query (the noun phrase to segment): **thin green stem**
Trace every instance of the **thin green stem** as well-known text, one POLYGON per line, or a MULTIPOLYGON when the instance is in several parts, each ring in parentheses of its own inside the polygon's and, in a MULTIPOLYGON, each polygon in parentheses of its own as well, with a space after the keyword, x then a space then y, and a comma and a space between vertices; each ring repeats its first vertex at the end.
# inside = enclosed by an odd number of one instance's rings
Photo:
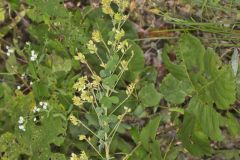
POLYGON ((130 95, 128 96, 115 108, 109 115, 112 115, 120 106, 121 108, 122 103, 123 104, 129 99, 130 95))
POLYGON ((88 127, 80 120, 79 119, 79 123, 90 132, 95 136, 100 139, 102 138, 99 138, 97 134, 96 134, 88 127))
POLYGON ((104 158, 101 154, 94 146, 87 138, 86 140, 89 144, 96 152, 103 160, 104 158))

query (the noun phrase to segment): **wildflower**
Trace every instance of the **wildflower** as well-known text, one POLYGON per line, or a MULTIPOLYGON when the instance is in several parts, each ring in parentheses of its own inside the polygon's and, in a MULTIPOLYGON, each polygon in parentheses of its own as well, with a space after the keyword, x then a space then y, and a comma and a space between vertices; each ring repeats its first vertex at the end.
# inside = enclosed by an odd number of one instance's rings
POLYGON ((113 0, 102 0, 102 7, 103 13, 107 14, 111 16, 113 16, 114 12, 111 7, 110 4, 111 6, 111 1, 113 0))
POLYGON ((75 96, 71 99, 73 100, 73 104, 77 106, 81 106, 83 104, 80 97, 76 96, 75 96))
POLYGON ((29 46, 31 45, 29 44, 31 44, 28 40, 25 44, 29 46))
POLYGON ((47 105, 43 105, 43 109, 46 110, 47 109, 47 105))
POLYGON ((24 72, 21 76, 21 79, 24 79, 25 78, 25 74, 24 72))
POLYGON ((70 159, 71 160, 80 160, 80 157, 73 153, 72 152, 70 159))
POLYGON ((134 83, 131 83, 131 84, 127 86, 126 94, 129 96, 131 95, 135 87, 136 83, 132 82, 134 83))
POLYGON ((114 20, 118 23, 120 23, 122 19, 122 15, 120 13, 116 13, 114 16, 114 20))
POLYGON ((118 115, 117 118, 119 120, 121 120, 123 117, 123 115, 118 115))
POLYGON ((81 99, 90 103, 94 102, 93 101, 93 96, 90 95, 89 92, 85 91, 82 91, 81 98, 81 99))
POLYGON ((131 112, 131 109, 125 106, 124 105, 124 110, 127 112, 131 112))
POLYGON ((116 30, 115 33, 116 31, 115 40, 117 40, 117 41, 121 40, 121 38, 125 35, 125 31, 122 29, 120 30, 116 30))
POLYGON ((33 111, 33 113, 37 112, 37 108, 38 107, 34 106, 33 111))
POLYGON ((41 100, 39 103, 40 106, 43 106, 43 102, 41 100))
POLYGON ((24 118, 21 116, 20 115, 18 122, 19 124, 23 124, 24 122, 24 118))
POLYGON ((47 102, 43 102, 43 109, 45 109, 46 110, 48 106, 48 103, 47 102))
POLYGON ((20 90, 21 90, 21 86, 17 86, 17 89, 20 90))
POLYGON ((77 52, 77 56, 74 56, 75 60, 80 60, 81 63, 86 63, 86 61, 85 56, 81 53, 79 52, 78 54, 77 52))
POLYGON ((35 123, 37 120, 36 116, 33 120, 35 123))
POLYGON ((84 135, 79 135, 79 140, 81 141, 86 139, 86 136, 84 135))
POLYGON ((34 85, 33 84, 32 80, 31 82, 30 80, 30 86, 34 85))
POLYGON ((36 61, 36 60, 38 56, 33 49, 31 52, 31 55, 30 60, 32 61, 36 61))
POLYGON ((85 152, 83 150, 80 155, 80 160, 88 160, 88 158, 85 152))
POLYGON ((85 76, 81 77, 80 77, 77 82, 73 85, 73 88, 79 91, 81 91, 85 89, 86 87, 86 85, 87 77, 85 76))
POLYGON ((91 39, 87 44, 87 48, 89 49, 90 53, 92 53, 92 54, 97 52, 97 48, 93 41, 91 39))
POLYGON ((108 40, 107 44, 110 45, 114 44, 111 42, 113 41, 108 40))
POLYGON ((125 41, 120 42, 117 47, 118 50, 121 50, 122 53, 125 53, 126 50, 129 46, 127 40, 123 40, 125 41))
POLYGON ((10 55, 14 53, 14 49, 9 47, 10 46, 6 46, 7 52, 6 54, 9 58, 10 55))
POLYGON ((69 119, 73 125, 78 125, 79 124, 79 120, 75 117, 76 116, 70 115, 69 119))
POLYGON ((128 70, 128 62, 124 60, 123 59, 120 63, 123 70, 126 70, 124 71, 128 70))
POLYGON ((100 42, 102 38, 101 39, 101 34, 98 30, 94 30, 92 34, 92 37, 93 41, 98 42, 100 42))
POLYGON ((19 125, 19 129, 23 131, 27 131, 26 130, 24 125, 19 125))
POLYGON ((99 86, 101 81, 101 77, 97 76, 99 75, 94 74, 92 75, 93 83, 92 81, 92 86, 95 88, 99 86))

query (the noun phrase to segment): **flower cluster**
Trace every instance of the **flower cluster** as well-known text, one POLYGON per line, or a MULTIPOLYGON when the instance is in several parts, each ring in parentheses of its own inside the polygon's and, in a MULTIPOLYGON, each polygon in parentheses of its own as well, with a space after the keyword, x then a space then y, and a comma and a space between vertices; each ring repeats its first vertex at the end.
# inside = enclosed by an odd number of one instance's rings
POLYGON ((10 55, 14 53, 14 49, 8 46, 6 46, 7 52, 6 54, 9 58, 10 55))
POLYGON ((80 155, 77 155, 74 153, 71 154, 70 160, 88 160, 88 157, 84 151, 82 151, 80 155))
POLYGON ((97 48, 93 41, 94 40, 90 40, 87 44, 87 49, 88 47, 89 52, 93 54, 97 52, 97 48))
POLYGON ((18 122, 19 125, 18 128, 23 131, 26 131, 25 126, 25 119, 21 116, 20 115, 18 122))
POLYGON ((137 83, 138 83, 138 79, 136 79, 136 80, 128 85, 126 91, 126 93, 129 97, 133 92, 134 90, 137 83))
POLYGON ((93 41, 97 42, 101 42, 102 39, 101 34, 98 30, 94 30, 92 33, 92 37, 93 41))
POLYGON ((30 60, 32 61, 36 61, 36 60, 38 56, 33 49, 31 52, 31 55, 30 60))
POLYGON ((75 125, 75 126, 79 124, 79 120, 73 115, 70 115, 69 118, 70 122, 74 125, 75 125))
POLYGON ((41 111, 42 110, 47 110, 48 106, 48 103, 43 101, 40 101, 39 104, 40 107, 36 106, 33 108, 33 113, 36 113, 41 111))
POLYGON ((73 57, 76 59, 74 60, 79 60, 80 62, 85 64, 86 62, 85 56, 80 52, 76 54, 78 55, 73 57))
POLYGON ((74 105, 79 106, 83 106, 81 105, 85 102, 93 103, 94 101, 94 95, 93 97, 92 92, 100 86, 101 82, 101 77, 100 77, 94 73, 91 77, 92 81, 93 82, 89 82, 86 76, 80 77, 77 82, 73 85, 73 87, 78 93, 79 91, 80 96, 75 96, 72 98, 74 105))

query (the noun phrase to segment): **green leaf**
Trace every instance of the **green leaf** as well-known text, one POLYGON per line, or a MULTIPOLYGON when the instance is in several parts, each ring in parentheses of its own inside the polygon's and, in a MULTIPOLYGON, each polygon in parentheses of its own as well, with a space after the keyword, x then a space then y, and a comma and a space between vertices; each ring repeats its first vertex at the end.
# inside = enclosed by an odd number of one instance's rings
POLYGON ((205 99, 207 98, 213 102, 215 102, 217 107, 220 109, 227 109, 231 106, 230 105, 234 103, 236 94, 236 89, 234 77, 231 70, 230 66, 222 66, 221 69, 218 69, 219 66, 217 65, 219 60, 216 54, 210 49, 208 49, 205 55, 205 62, 210 61, 212 61, 206 64, 205 65, 205 71, 206 79, 203 81, 207 81, 198 91, 202 97, 204 101, 208 101, 205 99))
POLYGON ((151 140, 154 141, 155 139, 155 138, 157 131, 158 127, 160 123, 161 118, 159 116, 157 117, 156 117, 150 120, 148 124, 143 128, 140 134, 140 139, 144 148, 147 150, 149 149, 149 145, 151 140))
POLYGON ((184 102, 185 101, 185 97, 191 93, 192 89, 189 85, 189 84, 184 81, 180 81, 174 77, 170 74, 168 74, 164 79, 160 87, 160 92, 164 97, 165 99, 171 103, 176 104, 180 104, 184 102))
POLYGON ((233 114, 232 115, 229 111, 227 114, 227 123, 226 121, 228 129, 231 134, 231 135, 236 136, 238 136, 240 133, 240 125, 237 119, 237 118, 234 117, 233 114))
POLYGON ((200 125, 201 128, 204 133, 212 139, 218 141, 224 140, 221 134, 220 125, 220 114, 218 114, 212 106, 204 104, 203 102, 196 97, 193 98, 192 98, 189 104, 188 111, 189 111, 195 116, 197 121, 200 125))
POLYGON ((36 98, 40 99, 46 97, 50 96, 49 95, 48 86, 48 84, 44 82, 35 82, 32 87, 33 88, 33 92, 36 98))
POLYGON ((184 101, 184 97, 188 96, 193 97, 184 113, 184 120, 180 136, 184 146, 192 153, 195 155, 201 155, 210 153, 208 138, 209 137, 213 140, 220 141, 223 139, 220 128, 220 122, 221 116, 214 108, 214 104, 219 109, 227 109, 234 103, 236 94, 234 77, 231 69, 229 65, 223 65, 218 57, 212 49, 205 50, 199 39, 189 34, 185 34, 180 39, 178 43, 177 54, 176 52, 177 58, 173 63, 167 55, 173 48, 166 47, 162 56, 165 65, 170 72, 171 78, 169 75, 163 79, 163 83, 160 89, 166 100, 172 103, 180 104, 184 101))
POLYGON ((149 106, 154 106, 158 105, 158 104, 160 101, 162 97, 162 95, 155 89, 154 84, 149 84, 151 83, 147 84, 139 91, 139 98, 144 105, 144 106, 148 107, 149 106))
MULTIPOLYGON (((57 116, 56 113, 66 116, 66 114, 61 105, 49 103, 49 107, 53 109, 48 113, 44 113, 40 118, 40 122, 36 124, 33 120, 34 116, 32 115, 26 118, 27 122, 25 125, 26 131, 24 132, 18 128, 18 123, 15 129, 15 134, 11 134, 7 133, 1 136, 0 141, 0 152, 4 152, 4 158, 10 157, 12 156, 16 158, 9 158, 12 159, 18 159, 22 153, 29 156, 33 159, 37 160, 50 159, 50 157, 56 156, 56 153, 52 153, 50 145, 54 145, 59 146, 64 142, 67 126, 67 121, 62 119, 61 116, 57 116)), ((24 114, 28 115, 27 113, 24 114)), ((17 124, 17 119, 16 122, 17 124)))
POLYGON ((235 84, 233 75, 231 69, 227 66, 222 66, 220 70, 219 68, 221 65, 219 59, 212 49, 208 49, 206 52, 200 41, 195 37, 189 34, 185 34, 187 35, 182 36, 179 42, 177 55, 178 59, 182 63, 178 64, 173 64, 168 57, 166 52, 163 53, 163 57, 164 63, 169 70, 172 75, 176 78, 184 83, 187 83, 193 88, 194 92, 198 93, 202 99, 208 103, 216 103, 219 109, 225 109, 229 108, 231 104, 235 101, 235 84))
POLYGON ((64 5, 62 0, 56 0, 52 1, 48 0, 49 1, 41 0, 36 1, 34 0, 27 0, 28 5, 32 6, 31 7, 28 12, 28 16, 33 20, 39 22, 44 21, 47 23, 49 23, 49 21, 57 17, 59 18, 60 17, 64 18, 68 17, 68 13, 66 9, 65 7, 64 9, 64 5))
POLYGON ((118 76, 114 74, 115 75, 112 75, 108 77, 103 79, 103 83, 106 87, 107 86, 112 89, 117 81, 118 80, 118 76))
POLYGON ((59 56, 53 55, 51 58, 53 59, 52 64, 52 72, 55 73, 53 72, 58 72, 63 71, 67 73, 71 70, 72 64, 71 60, 69 59, 64 59, 59 56))
POLYGON ((238 53, 239 55, 238 50, 239 49, 235 48, 233 54, 231 58, 231 63, 234 76, 236 76, 238 71, 239 56, 238 53))
POLYGON ((184 147, 192 154, 196 156, 199 156, 212 153, 211 152, 211 149, 210 144, 208 138, 202 131, 198 129, 198 125, 196 122, 196 117, 189 111, 185 111, 183 125, 179 133, 179 138, 180 138, 182 142, 184 147))
POLYGON ((132 55, 132 50, 133 52, 133 56, 130 62, 129 61, 128 69, 129 69, 126 73, 125 79, 129 81, 135 80, 137 76, 140 72, 144 70, 144 64, 145 60, 144 59, 144 55, 142 49, 134 42, 130 40, 128 40, 129 45, 131 46, 129 50, 127 51, 125 57, 124 55, 124 59, 129 60, 129 59, 132 55))
POLYGON ((116 68, 119 60, 119 56, 116 54, 114 55, 113 55, 107 63, 106 67, 106 71, 107 69, 109 72, 113 72, 116 68))

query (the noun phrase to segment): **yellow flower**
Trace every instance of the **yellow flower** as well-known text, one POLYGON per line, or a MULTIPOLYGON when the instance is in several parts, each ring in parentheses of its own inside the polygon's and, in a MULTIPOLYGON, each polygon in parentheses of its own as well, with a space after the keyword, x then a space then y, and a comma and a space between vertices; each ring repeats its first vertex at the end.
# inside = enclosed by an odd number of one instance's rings
POLYGON ((126 70, 124 71, 128 70, 128 62, 126 60, 122 60, 120 63, 123 70, 126 70))
POLYGON ((73 125, 78 125, 79 124, 79 120, 75 117, 76 116, 70 115, 69 119, 73 125))
POLYGON ((80 155, 80 160, 88 160, 88 158, 85 152, 83 150, 80 155))
POLYGON ((79 135, 79 140, 81 141, 86 139, 86 136, 84 135, 79 135))
POLYGON ((76 154, 72 153, 70 159, 71 160, 80 160, 80 156, 79 158, 76 154))
POLYGON ((71 154, 70 160, 88 160, 88 158, 85 152, 83 150, 80 155, 77 155, 74 153, 71 154))
POLYGON ((113 16, 114 12, 111 7, 111 4, 112 0, 102 0, 102 7, 103 13, 107 14, 111 16, 113 16))
POLYGON ((133 92, 136 84, 136 82, 137 81, 133 82, 129 85, 127 87, 126 93, 129 97, 133 92))
POLYGON ((85 91, 82 91, 81 95, 81 99, 90 103, 94 102, 93 101, 93 96, 91 96, 89 92, 85 91))
POLYGON ((92 52, 92 54, 97 52, 97 48, 93 41, 91 40, 90 40, 87 45, 87 47, 90 52, 91 54, 92 52))
POLYGON ((120 30, 116 30, 115 33, 116 31, 115 40, 117 40, 117 41, 121 40, 121 38, 125 35, 125 31, 122 29, 120 30))
POLYGON ((92 34, 92 37, 93 41, 98 42, 100 42, 102 38, 101 39, 101 34, 98 30, 94 30, 92 34))
POLYGON ((123 18, 121 14, 120 13, 116 13, 115 15, 114 13, 114 20, 118 23, 120 23, 121 22, 123 18))
POLYGON ((92 86, 95 88, 99 86, 101 82, 101 77, 97 76, 99 75, 94 74, 92 75, 93 83, 92 81, 92 86))
POLYGON ((75 96, 71 99, 73 100, 73 104, 77 106, 81 106, 83 104, 80 97, 76 96, 75 96))
POLYGON ((81 53, 79 52, 78 54, 77 52, 77 56, 74 56, 75 60, 80 60, 81 63, 86 63, 86 61, 85 56, 81 53))
POLYGON ((131 109, 125 106, 124 105, 124 110, 127 112, 131 112, 131 109))
POLYGON ((86 87, 86 85, 87 77, 85 76, 81 77, 80 77, 77 82, 73 85, 73 88, 77 90, 77 91, 81 91, 85 89, 86 87))

